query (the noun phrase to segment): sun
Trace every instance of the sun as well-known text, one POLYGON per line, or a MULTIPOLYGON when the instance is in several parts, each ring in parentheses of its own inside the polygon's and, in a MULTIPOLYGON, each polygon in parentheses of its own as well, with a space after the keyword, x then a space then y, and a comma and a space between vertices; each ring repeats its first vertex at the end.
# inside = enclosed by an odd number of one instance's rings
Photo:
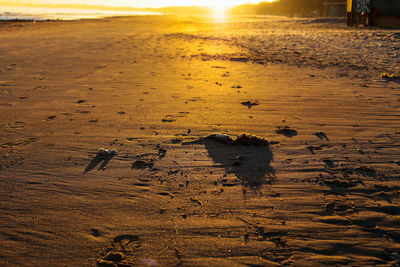
MULTIPOLYGON (((259 0, 204 0, 200 2, 202 5, 210 7, 213 11, 214 15, 214 19, 219 22, 223 22, 226 20, 227 14, 229 9, 237 5, 239 5, 247 3, 257 3, 261 1, 259 0)), ((264 0, 270 2, 275 0, 264 0)))
POLYGON ((213 6, 213 14, 214 20, 222 22, 226 20, 226 13, 228 8, 224 6, 213 6))
MULTIPOLYGON (((255 4, 256 4, 262 1, 260 0, 201 0, 198 3, 201 5, 212 7, 215 10, 220 12, 220 11, 229 9, 230 8, 239 5, 248 3, 255 4)), ((267 2, 272 2, 276 0, 263 0, 267 2)))
POLYGON ((213 16, 215 21, 219 22, 223 22, 226 20, 226 16, 227 12, 232 5, 229 3, 224 3, 224 1, 215 1, 214 3, 210 3, 208 6, 213 10, 213 16))

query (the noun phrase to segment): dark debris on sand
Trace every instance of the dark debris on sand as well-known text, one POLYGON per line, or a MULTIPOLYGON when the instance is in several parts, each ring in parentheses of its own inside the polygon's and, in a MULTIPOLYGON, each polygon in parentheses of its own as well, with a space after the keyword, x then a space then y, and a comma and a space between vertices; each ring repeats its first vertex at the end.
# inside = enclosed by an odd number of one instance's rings
POLYGON ((242 102, 241 104, 248 107, 248 108, 252 108, 254 106, 259 105, 259 102, 257 101, 244 101, 246 102, 242 102))
POLYGON ((320 140, 324 140, 329 141, 329 139, 325 133, 323 132, 318 132, 313 135, 317 136, 320 140))
POLYGON ((276 131, 277 134, 286 136, 287 137, 293 137, 298 135, 298 132, 296 130, 289 128, 291 127, 285 126, 283 127, 278 127, 278 129, 276 131))
POLYGON ((265 139, 250 135, 244 134, 243 134, 239 136, 234 140, 229 136, 228 135, 220 134, 212 134, 208 136, 203 139, 209 140, 213 140, 222 143, 234 145, 251 146, 268 146, 270 143, 265 139))

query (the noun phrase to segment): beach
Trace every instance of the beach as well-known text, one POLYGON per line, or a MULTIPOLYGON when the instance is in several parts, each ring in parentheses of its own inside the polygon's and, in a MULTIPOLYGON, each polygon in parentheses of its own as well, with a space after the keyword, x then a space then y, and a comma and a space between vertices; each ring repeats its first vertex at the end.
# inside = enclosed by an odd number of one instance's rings
POLYGON ((400 30, 369 28, 347 28, 343 19, 293 19, 282 17, 239 17, 217 22, 205 17, 138 16, 74 21, 18 21, 0 22, 0 211, 0 263, 4 266, 306 266, 340 265, 361 266, 398 266, 400 262, 400 112, 400 68, 398 63, 400 30), (259 138, 254 143, 234 141, 243 134, 259 138))

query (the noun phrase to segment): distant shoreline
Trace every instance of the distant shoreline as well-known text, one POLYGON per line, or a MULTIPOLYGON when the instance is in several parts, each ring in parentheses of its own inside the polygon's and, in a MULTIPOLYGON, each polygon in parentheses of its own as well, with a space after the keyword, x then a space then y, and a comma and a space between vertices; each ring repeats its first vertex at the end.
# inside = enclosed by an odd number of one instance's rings
POLYGON ((97 19, 113 17, 140 16, 157 15, 163 15, 165 14, 160 12, 140 11, 126 11, 90 9, 61 8, 45 7, 29 7, 7 6, 0 6, 0 21, 65 21, 72 20, 93 19, 97 19))

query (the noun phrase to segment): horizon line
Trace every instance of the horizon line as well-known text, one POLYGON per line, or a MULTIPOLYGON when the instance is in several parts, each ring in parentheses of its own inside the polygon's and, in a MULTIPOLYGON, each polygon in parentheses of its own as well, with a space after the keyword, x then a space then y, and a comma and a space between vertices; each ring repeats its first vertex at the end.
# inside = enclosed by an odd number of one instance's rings
POLYGON ((183 8, 187 9, 191 8, 212 9, 212 6, 201 5, 179 6, 173 6, 151 7, 143 7, 121 6, 113 6, 101 5, 79 4, 38 4, 16 3, 8 3, 0 2, 0 6, 19 7, 34 7, 61 8, 84 9, 89 9, 112 10, 117 10, 121 11, 125 10, 127 11, 154 10, 160 10, 174 8, 183 8))

